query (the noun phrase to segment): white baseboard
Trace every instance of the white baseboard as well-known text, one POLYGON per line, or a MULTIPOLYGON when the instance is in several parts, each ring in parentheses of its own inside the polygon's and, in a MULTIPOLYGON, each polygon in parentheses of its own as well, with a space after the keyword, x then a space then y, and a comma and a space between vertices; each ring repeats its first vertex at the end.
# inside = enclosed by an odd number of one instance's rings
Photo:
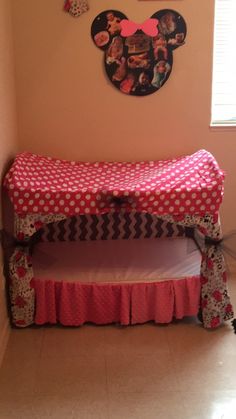
POLYGON ((5 353, 5 352, 9 337, 10 333, 10 327, 8 318, 6 318, 4 325, 1 331, 0 332, 0 367, 5 353))

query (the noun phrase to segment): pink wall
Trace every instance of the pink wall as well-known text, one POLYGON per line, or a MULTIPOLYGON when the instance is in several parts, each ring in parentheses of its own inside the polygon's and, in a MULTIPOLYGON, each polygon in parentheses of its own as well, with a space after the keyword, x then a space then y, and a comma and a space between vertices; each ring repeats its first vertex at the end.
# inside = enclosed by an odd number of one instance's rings
MULTIPOLYGON (((10 5, 12 3, 8 0, 0 0, 0 49, 1 53, 0 68, 0 172, 1 180, 5 169, 5 168, 9 161, 15 154, 17 150, 16 143, 16 114, 15 97, 14 74, 12 38, 11 15, 10 5)), ((8 331, 8 323, 5 300, 5 289, 4 280, 2 276, 3 261, 2 260, 2 253, 0 253, 0 364, 7 339, 8 331)), ((2 218, 0 213, 0 228, 2 228, 2 218)))
POLYGON ((76 20, 62 11, 63 0, 41 0, 36 2, 31 0, 13 0, 13 13, 14 25, 19 133, 20 149, 69 159, 92 160, 106 160, 155 159, 169 157, 193 152, 203 147, 213 153, 227 173, 225 200, 222 211, 225 230, 233 229, 236 206, 232 199, 236 186, 235 166, 233 157, 236 151, 236 130, 213 130, 209 129, 210 117, 213 20, 214 0, 199 0, 151 1, 89 0, 91 10, 76 20), (161 90, 153 95, 139 98, 126 96, 114 88, 106 78, 103 69, 103 53, 94 46, 90 36, 90 26, 95 16, 100 12, 109 8, 121 10, 132 19, 141 22, 160 8, 173 8, 182 14, 188 25, 186 45, 174 51, 174 67, 169 80, 161 90))

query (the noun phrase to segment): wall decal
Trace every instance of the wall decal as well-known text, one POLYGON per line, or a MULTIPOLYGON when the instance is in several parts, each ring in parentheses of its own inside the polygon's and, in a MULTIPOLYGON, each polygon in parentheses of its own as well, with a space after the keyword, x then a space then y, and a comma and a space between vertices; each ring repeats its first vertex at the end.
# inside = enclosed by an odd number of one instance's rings
POLYGON ((136 96, 143 96, 154 93, 161 88, 170 76, 173 64, 173 51, 184 44, 187 30, 185 21, 179 13, 173 10, 168 9, 164 9, 155 13, 141 24, 128 20, 126 16, 121 12, 116 10, 107 10, 100 13, 94 20, 91 27, 91 35, 94 42, 97 47, 104 51, 104 59, 105 69, 108 77, 115 87, 125 94, 136 96))
POLYGON ((85 12, 89 10, 88 0, 65 0, 64 3, 64 10, 74 17, 78 17, 85 12))

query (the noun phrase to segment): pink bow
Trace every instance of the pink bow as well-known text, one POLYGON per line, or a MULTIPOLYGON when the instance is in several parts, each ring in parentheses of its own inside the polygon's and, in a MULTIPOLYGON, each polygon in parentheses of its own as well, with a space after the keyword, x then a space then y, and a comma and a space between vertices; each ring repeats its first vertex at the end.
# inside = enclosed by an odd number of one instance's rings
POLYGON ((148 18, 144 23, 140 24, 138 24, 134 22, 127 19, 123 19, 120 23, 121 27, 121 36, 125 37, 133 35, 137 30, 141 30, 147 35, 153 37, 157 35, 158 34, 158 30, 157 26, 159 22, 157 19, 153 18, 148 18))

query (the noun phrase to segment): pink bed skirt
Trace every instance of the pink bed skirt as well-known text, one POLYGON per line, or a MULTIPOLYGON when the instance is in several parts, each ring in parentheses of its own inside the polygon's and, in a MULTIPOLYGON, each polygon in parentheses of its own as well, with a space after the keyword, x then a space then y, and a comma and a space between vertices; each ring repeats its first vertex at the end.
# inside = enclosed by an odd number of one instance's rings
POLYGON ((40 325, 48 323, 53 324, 59 323, 66 326, 79 326, 85 323, 90 322, 100 325, 103 324, 118 323, 122 325, 139 324, 151 321, 158 323, 170 323, 174 318, 180 319, 186 316, 194 316, 198 314, 200 299, 200 279, 198 275, 193 277, 174 280, 167 280, 163 282, 141 283, 97 283, 61 282, 53 280, 46 280, 34 279, 33 284, 36 296, 36 303, 35 324, 40 325))

